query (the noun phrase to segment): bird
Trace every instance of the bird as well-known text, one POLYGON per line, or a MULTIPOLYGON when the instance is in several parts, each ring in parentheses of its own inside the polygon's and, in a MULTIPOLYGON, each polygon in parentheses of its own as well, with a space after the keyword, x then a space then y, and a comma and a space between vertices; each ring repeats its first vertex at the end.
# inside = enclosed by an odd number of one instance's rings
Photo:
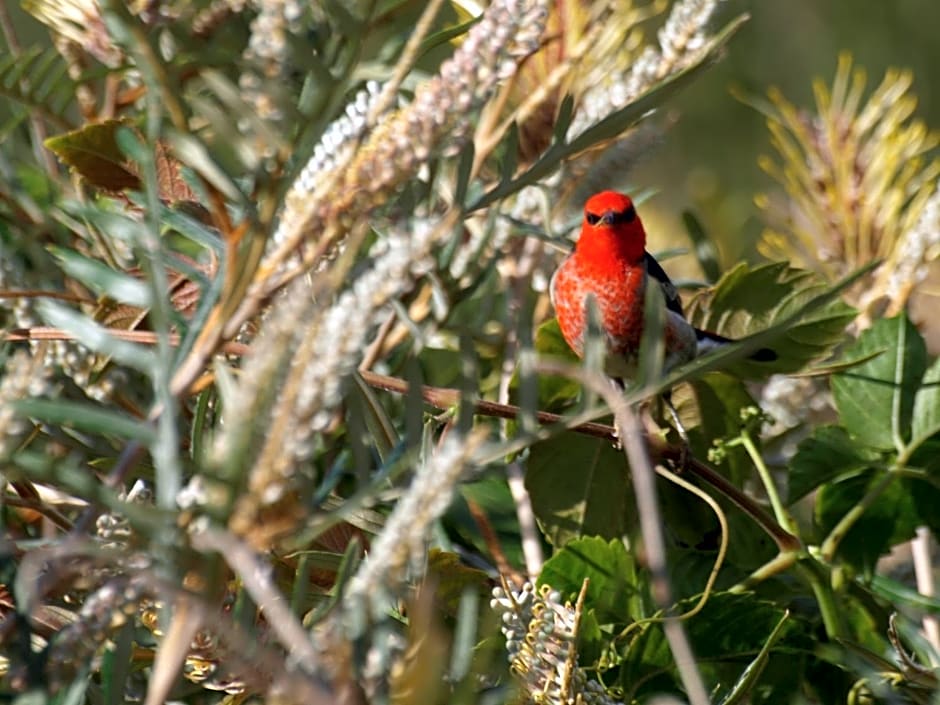
MULTIPOLYGON (((679 293, 660 264, 646 249, 646 232, 632 200, 628 195, 612 190, 606 190, 595 194, 586 200, 580 235, 572 252, 561 263, 550 280, 550 296, 562 336, 578 357, 583 357, 588 320, 588 299, 593 296, 607 348, 606 372, 623 388, 623 378, 634 376, 643 335, 645 298, 649 286, 660 286, 665 304, 663 372, 667 372, 709 351, 738 341, 694 327, 685 317, 679 293)), ((760 362, 770 362, 778 357, 772 349, 762 347, 750 354, 750 359, 760 362)))

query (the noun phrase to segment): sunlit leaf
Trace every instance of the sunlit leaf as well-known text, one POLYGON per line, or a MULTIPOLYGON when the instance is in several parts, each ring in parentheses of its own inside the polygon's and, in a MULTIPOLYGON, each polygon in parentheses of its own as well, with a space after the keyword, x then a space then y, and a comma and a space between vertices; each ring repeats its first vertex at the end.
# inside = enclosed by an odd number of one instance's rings
MULTIPOLYGON (((927 366, 925 342, 906 315, 879 320, 869 329, 863 332, 856 343, 845 350, 846 355, 855 358, 877 350, 884 350, 882 354, 846 372, 834 375, 831 381, 833 395, 842 423, 859 442, 876 448, 901 450, 910 438, 912 414, 916 395, 927 366)), ((925 396, 925 405, 931 402, 925 396)))
POLYGON ((124 189, 140 189, 141 185, 140 180, 116 141, 116 133, 126 124, 122 121, 112 120, 103 122, 85 125, 77 130, 46 139, 45 145, 65 163, 77 171, 92 185, 110 191, 120 191, 124 189))
POLYGON ((568 432, 532 446, 526 466, 525 485, 530 495, 536 516, 548 540, 557 547, 563 546, 570 540, 584 536, 600 536, 608 539, 619 538, 623 536, 635 510, 630 491, 625 456, 607 441, 568 432))

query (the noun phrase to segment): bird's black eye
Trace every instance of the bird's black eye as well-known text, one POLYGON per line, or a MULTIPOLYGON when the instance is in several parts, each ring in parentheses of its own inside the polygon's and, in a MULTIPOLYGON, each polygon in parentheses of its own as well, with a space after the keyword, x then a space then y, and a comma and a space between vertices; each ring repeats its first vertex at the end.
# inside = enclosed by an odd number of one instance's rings
POLYGON ((591 225, 596 225, 600 220, 600 216, 596 214, 592 213, 586 213, 585 216, 587 223, 591 225))
POLYGON ((631 205, 631 206, 620 214, 620 218, 623 222, 628 223, 633 222, 636 218, 636 212, 635 207, 631 205))

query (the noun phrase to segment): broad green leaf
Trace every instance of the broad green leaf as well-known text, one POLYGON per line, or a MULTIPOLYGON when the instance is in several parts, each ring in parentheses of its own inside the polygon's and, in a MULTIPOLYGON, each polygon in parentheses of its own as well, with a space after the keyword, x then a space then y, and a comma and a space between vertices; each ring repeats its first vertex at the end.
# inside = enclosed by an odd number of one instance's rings
MULTIPOLYGON (((547 374, 537 374, 538 410, 560 412, 569 407, 580 393, 581 387, 579 383, 567 377, 547 374)), ((556 319, 552 318, 539 326, 536 332, 534 346, 540 357, 558 358, 578 364, 578 359, 563 338, 556 319)), ((511 391, 515 392, 520 384, 518 367, 511 382, 511 391)), ((511 398, 515 399, 517 395, 513 393, 511 398)))
MULTIPOLYGON (((743 659, 756 659, 783 618, 784 610, 775 603, 760 599, 751 594, 717 593, 711 597, 699 614, 683 622, 698 664, 709 690, 733 683, 740 677, 743 659)), ((660 624, 656 623, 644 627, 632 640, 625 651, 620 683, 625 692, 624 702, 642 701, 655 692, 679 692, 679 685, 672 656, 660 624)), ((793 691, 800 686, 791 675, 799 671, 794 664, 793 647, 806 641, 796 620, 790 620, 784 626, 768 658, 767 675, 758 681, 762 690, 773 692, 775 699, 760 698, 759 702, 789 702, 793 691)), ((695 600, 687 600, 680 603, 677 609, 680 613, 691 608, 695 600)))
MULTIPOLYGON (((792 268, 786 263, 776 263, 754 267, 741 263, 725 274, 713 289, 699 292, 690 300, 687 317, 698 327, 736 339, 755 334, 788 320, 817 297, 829 289, 829 284, 813 272, 792 268)), ((813 310, 773 337, 767 344, 779 355, 777 361, 761 363, 745 360, 736 364, 734 370, 742 376, 760 376, 772 372, 794 372, 801 369, 809 362, 826 354, 837 344, 844 340, 846 325, 854 319, 856 311, 840 300, 835 299, 813 310)))
POLYGON ((510 564, 517 566, 524 566, 525 562, 522 550, 515 503, 503 474, 488 474, 476 482, 461 483, 459 491, 447 515, 447 520, 452 532, 465 544, 473 547, 483 555, 489 555, 490 550, 482 536, 478 525, 467 507, 467 501, 474 501, 484 513, 500 544, 510 564))
POLYGON ((843 427, 832 425, 816 427, 809 437, 800 442, 796 452, 789 464, 788 487, 788 502, 792 504, 816 488, 838 477, 860 472, 877 464, 880 457, 878 453, 852 439, 843 427))
MULTIPOLYGON (((874 351, 883 350, 882 354, 848 371, 833 376, 831 382, 834 399, 842 422, 852 436, 860 442, 872 447, 889 450, 903 450, 911 434, 911 422, 915 398, 927 365, 925 342, 907 316, 901 315, 893 318, 876 321, 872 327, 862 333, 857 341, 844 352, 849 358, 857 358, 874 351)), ((927 398, 925 406, 932 402, 927 398)))
POLYGON ((47 139, 44 144, 62 161, 75 170, 93 186, 111 191, 140 188, 140 180, 130 167, 128 160, 117 144, 116 137, 117 131, 126 125, 123 121, 111 120, 99 123, 89 124, 76 130, 47 139))
POLYGON ((595 535, 610 539, 619 538, 624 535, 634 513, 625 457, 608 442, 571 432, 567 432, 532 446, 527 463, 525 484, 531 498, 535 514, 549 542, 559 548, 575 538, 595 535))
POLYGON ((561 593, 563 600, 575 601, 580 593, 584 578, 589 580, 585 600, 585 608, 593 609, 599 623, 624 625, 643 617, 642 604, 638 590, 637 570, 633 556, 627 552, 621 539, 606 540, 595 535, 572 540, 545 563, 538 580, 539 585, 549 585, 561 593))
MULTIPOLYGON (((920 519, 911 496, 898 477, 894 479, 876 500, 854 524, 840 542, 836 555, 866 575, 871 575, 879 558, 897 543, 911 538, 920 519)), ((827 535, 836 525, 862 498, 881 477, 881 473, 869 472, 861 475, 823 485, 817 496, 815 508, 816 519, 822 532, 827 535)))
MULTIPOLYGON (((708 449, 713 439, 726 439, 738 436, 742 422, 740 413, 743 408, 757 405, 741 380, 723 372, 709 372, 690 381, 697 404, 700 423, 693 435, 698 437, 701 445, 698 450, 703 458, 707 456, 708 449)), ((721 471, 739 487, 753 472, 753 464, 743 447, 738 446, 727 449, 727 459, 722 464, 721 471)))
POLYGON ((923 377, 920 389, 916 392, 912 414, 912 428, 910 448, 913 449, 918 447, 930 438, 940 432, 940 358, 937 358, 927 371, 923 377))

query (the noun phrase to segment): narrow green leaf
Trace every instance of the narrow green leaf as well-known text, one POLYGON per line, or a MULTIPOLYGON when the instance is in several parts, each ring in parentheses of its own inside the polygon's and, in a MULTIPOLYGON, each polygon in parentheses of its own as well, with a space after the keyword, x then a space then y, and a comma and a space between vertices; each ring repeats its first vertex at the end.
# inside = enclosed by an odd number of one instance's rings
POLYGON ((475 154, 474 143, 470 140, 467 145, 462 149, 460 155, 456 169, 456 182, 454 199, 454 203, 459 207, 463 207, 466 201, 471 172, 475 154))
POLYGON ((893 318, 878 320, 872 327, 861 334, 858 340, 844 352, 849 358, 857 358, 877 350, 885 350, 882 354, 848 371, 833 376, 831 383, 834 400, 844 426, 858 441, 875 448, 902 451, 911 435, 911 422, 915 398, 926 368, 926 345, 917 330, 906 316, 902 315, 893 318))
POLYGON ((53 246, 48 249, 60 262, 63 270, 68 274, 81 282, 100 295, 107 296, 117 301, 142 308, 149 308, 151 304, 150 288, 142 281, 123 272, 116 271, 99 260, 87 257, 73 250, 53 246))
POLYGON ((783 629, 789 617, 788 611, 781 618, 756 657, 751 662, 731 689, 721 701, 721 705, 735 705, 744 701, 755 687, 768 662, 770 651, 783 635, 783 629))
POLYGON ((352 375, 355 385, 355 389, 362 403, 361 407, 365 413, 365 423, 377 451, 383 463, 388 461, 390 454, 400 443, 400 439, 392 421, 387 412, 372 388, 366 383, 357 372, 352 375))
POLYGON ((91 350, 105 355, 148 375, 153 372, 156 360, 154 353, 146 347, 115 338, 104 328, 86 316, 56 302, 47 300, 39 303, 38 308, 41 317, 51 326, 59 328, 73 335, 78 342, 91 350))
POLYGON ((418 53, 419 58, 423 56, 435 48, 465 34, 476 24, 480 21, 483 15, 479 15, 461 23, 441 30, 426 37, 421 43, 418 53))
POLYGON ((503 154, 500 167, 500 179, 501 183, 510 183, 515 173, 518 165, 519 147, 519 131, 517 123, 513 122, 509 128, 508 133, 501 146, 503 154))
POLYGON ((20 415, 30 417, 45 422, 101 435, 136 440, 148 445, 155 441, 155 433, 152 425, 134 419, 126 414, 109 411, 92 406, 88 403, 82 403, 59 399, 41 399, 36 398, 14 401, 14 407, 20 415))
POLYGON ((897 605, 902 605, 926 612, 940 617, 940 598, 925 595, 905 584, 885 575, 878 574, 873 576, 870 580, 865 582, 865 586, 870 588, 878 595, 892 604, 897 605))
POLYGON ((703 69, 712 63, 724 46, 747 19, 747 15, 741 15, 716 34, 706 49, 702 51, 697 60, 681 71, 672 74, 650 88, 627 106, 611 114, 570 141, 553 144, 534 165, 510 182, 502 182, 479 198, 468 210, 477 210, 516 192, 525 186, 533 184, 551 173, 566 159, 594 145, 619 135, 657 107, 661 106, 672 94, 689 83, 703 69))

